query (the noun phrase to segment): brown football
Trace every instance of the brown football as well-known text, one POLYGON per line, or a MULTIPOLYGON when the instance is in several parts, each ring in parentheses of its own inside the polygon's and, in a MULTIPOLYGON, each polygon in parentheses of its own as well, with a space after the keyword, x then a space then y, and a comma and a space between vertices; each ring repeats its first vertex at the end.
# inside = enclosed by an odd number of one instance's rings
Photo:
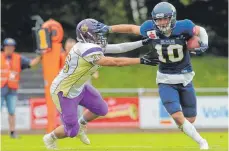
POLYGON ((198 36, 194 36, 188 40, 187 43, 187 48, 190 49, 199 48, 200 47, 199 40, 200 40, 198 36))

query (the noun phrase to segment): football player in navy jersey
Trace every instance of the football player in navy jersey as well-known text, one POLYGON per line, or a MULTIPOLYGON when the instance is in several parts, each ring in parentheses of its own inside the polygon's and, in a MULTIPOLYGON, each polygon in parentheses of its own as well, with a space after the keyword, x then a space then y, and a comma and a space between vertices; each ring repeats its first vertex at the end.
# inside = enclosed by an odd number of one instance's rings
POLYGON ((161 2, 156 5, 153 10, 151 14, 152 16, 152 20, 148 20, 144 22, 141 26, 124 24, 109 26, 102 23, 97 24, 98 32, 109 33, 113 32, 122 33, 132 33, 137 34, 152 40, 148 40, 147 44, 151 44, 155 50, 158 54, 158 59, 160 60, 159 67, 157 74, 156 83, 158 84, 160 97, 163 104, 167 111, 172 117, 180 129, 186 134, 194 140, 200 145, 200 149, 209 149, 208 144, 206 140, 200 136, 200 135, 192 124, 195 121, 197 113, 196 108, 196 97, 194 88, 192 82, 192 80, 195 74, 192 68, 189 51, 188 52, 186 42, 194 36, 199 36, 199 43, 200 47, 193 50, 194 53, 198 55, 206 51, 208 47, 208 36, 205 29, 202 27, 195 25, 192 21, 187 19, 183 20, 176 20, 176 11, 175 7, 171 4, 167 2, 161 2))

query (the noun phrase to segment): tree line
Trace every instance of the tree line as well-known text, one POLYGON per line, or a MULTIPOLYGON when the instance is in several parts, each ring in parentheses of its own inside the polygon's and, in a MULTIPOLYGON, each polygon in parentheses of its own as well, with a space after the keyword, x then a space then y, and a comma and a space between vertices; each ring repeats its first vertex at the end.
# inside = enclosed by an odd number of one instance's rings
MULTIPOLYGON (((17 47, 17 51, 26 52, 31 52, 34 48, 32 40, 32 33, 31 28, 35 26, 35 22, 31 20, 31 16, 36 15, 40 15, 45 20, 52 18, 56 20, 62 24, 65 33, 64 40, 68 37, 75 38, 75 29, 78 22, 86 18, 93 18, 110 25, 124 23, 141 25, 146 19, 151 19, 150 15, 153 8, 160 0, 47 0, 2 0, 1 10, 2 14, 2 19, 1 30, 2 40, 7 37, 15 38, 18 44, 17 47)), ((193 22, 206 28, 209 35, 209 47, 208 53, 221 56, 228 56, 228 0, 169 0, 177 9, 177 19, 191 19, 193 22)), ((109 34, 109 43, 115 43, 138 40, 142 38, 139 36, 123 34, 109 34)), ((133 55, 139 54, 139 50, 132 52, 133 55)), ((143 48, 142 52, 148 51, 143 48)))

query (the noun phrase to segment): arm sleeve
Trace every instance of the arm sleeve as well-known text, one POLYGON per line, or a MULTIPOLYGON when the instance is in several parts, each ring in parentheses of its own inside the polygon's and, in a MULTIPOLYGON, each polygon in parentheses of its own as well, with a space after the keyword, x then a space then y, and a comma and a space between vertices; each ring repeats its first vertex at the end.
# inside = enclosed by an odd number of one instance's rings
POLYGON ((142 43, 141 39, 140 41, 132 42, 123 43, 117 44, 108 44, 105 49, 105 52, 103 53, 114 53, 112 54, 118 53, 122 53, 130 51, 138 48, 143 46, 142 43))
POLYGON ((28 58, 24 56, 21 56, 21 69, 23 70, 27 68, 30 68, 31 59, 28 58))
POLYGON ((208 45, 208 35, 206 31, 203 27, 199 26, 200 27, 199 36, 201 42, 207 45, 208 45))

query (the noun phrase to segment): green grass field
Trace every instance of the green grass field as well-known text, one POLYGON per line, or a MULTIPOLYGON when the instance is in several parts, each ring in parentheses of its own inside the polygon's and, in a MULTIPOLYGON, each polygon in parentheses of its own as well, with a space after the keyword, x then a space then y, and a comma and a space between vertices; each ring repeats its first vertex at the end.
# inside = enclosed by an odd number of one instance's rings
MULTIPOLYGON (((91 134, 89 135, 92 144, 88 146, 84 145, 76 138, 59 140, 58 142, 59 150, 62 151, 199 151, 199 146, 188 137, 182 133, 169 132, 167 133, 148 133, 114 134, 91 134)), ((46 150, 43 144, 42 139, 42 135, 22 135, 20 139, 14 140, 3 134, 1 142, 2 144, 2 151, 44 151, 46 150)), ((211 147, 210 151, 228 151, 228 132, 202 132, 202 136, 207 139, 210 147, 211 147)))

